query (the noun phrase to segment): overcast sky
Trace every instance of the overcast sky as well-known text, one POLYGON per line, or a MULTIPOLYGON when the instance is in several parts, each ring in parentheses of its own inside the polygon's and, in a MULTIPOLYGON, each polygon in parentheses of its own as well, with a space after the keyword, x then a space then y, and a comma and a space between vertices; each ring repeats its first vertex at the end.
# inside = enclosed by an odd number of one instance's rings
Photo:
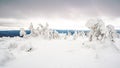
POLYGON ((119 27, 120 17, 120 0, 0 0, 0 25, 3 29, 4 25, 6 27, 14 27, 23 26, 28 27, 28 26, 30 23, 31 22, 36 25, 36 24, 41 23, 45 24, 47 21, 50 26, 50 28, 53 28, 57 29, 62 28, 68 29, 70 28, 77 29, 86 27, 84 26, 86 21, 91 18, 102 18, 105 22, 109 24, 113 24, 118 27, 119 27))

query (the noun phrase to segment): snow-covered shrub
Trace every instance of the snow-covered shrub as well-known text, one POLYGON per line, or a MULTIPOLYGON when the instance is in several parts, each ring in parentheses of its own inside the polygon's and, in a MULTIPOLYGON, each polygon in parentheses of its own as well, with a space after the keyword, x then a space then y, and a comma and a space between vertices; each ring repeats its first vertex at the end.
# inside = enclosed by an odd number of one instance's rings
POLYGON ((105 27, 104 22, 100 19, 90 19, 92 20, 88 20, 88 23, 87 21, 86 25, 90 30, 89 37, 89 41, 96 40, 102 40, 105 34, 105 27))
POLYGON ((114 39, 118 37, 118 35, 113 25, 107 25, 106 28, 106 36, 109 40, 114 41, 114 39))

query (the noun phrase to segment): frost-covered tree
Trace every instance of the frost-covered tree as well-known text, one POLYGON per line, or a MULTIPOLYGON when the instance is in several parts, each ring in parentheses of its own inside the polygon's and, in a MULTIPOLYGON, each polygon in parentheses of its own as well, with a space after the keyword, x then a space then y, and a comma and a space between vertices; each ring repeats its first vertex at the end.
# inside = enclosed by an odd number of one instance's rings
POLYGON ((34 29, 33 26, 32 22, 29 27, 30 30, 34 29))
POLYGON ((85 35, 84 31, 82 31, 81 30, 80 35, 83 39, 85 36, 85 35))
POLYGON ((65 34, 64 37, 65 41, 67 38, 67 34, 65 34))
POLYGON ((21 27, 20 32, 20 36, 25 37, 26 37, 26 32, 23 27, 22 29, 21 27))
POLYGON ((40 28, 39 31, 41 36, 42 34, 43 36, 43 27, 45 27, 41 24, 39 24, 40 28))
POLYGON ((34 36, 35 32, 34 33, 35 29, 33 28, 33 24, 31 23, 29 27, 31 37, 32 36, 34 36))
POLYGON ((43 31, 44 37, 45 39, 49 39, 49 35, 50 37, 49 32, 50 32, 48 28, 49 26, 46 22, 46 26, 43 27, 43 31))
POLYGON ((55 30, 53 33, 53 39, 58 39, 60 37, 58 32, 55 30))
POLYGON ((33 24, 31 23, 29 27, 30 32, 30 36, 31 36, 35 37, 40 35, 40 31, 38 26, 35 30, 33 27, 33 24))
POLYGON ((40 30, 38 26, 36 30, 38 31, 39 35, 40 34, 40 30))
POLYGON ((49 26, 46 22, 46 26, 44 26, 41 24, 38 25, 41 27, 40 32, 41 35, 45 35, 45 34, 48 30, 48 26, 49 26))
POLYGON ((45 26, 44 26, 41 24, 38 25, 41 27, 40 31, 40 35, 45 39, 50 39, 51 37, 50 38, 51 34, 51 30, 48 28, 49 26, 47 22, 45 26))
POLYGON ((73 35, 73 40, 76 40, 78 37, 78 32, 76 30, 73 35))
POLYGON ((118 35, 113 25, 107 25, 106 28, 106 36, 109 40, 114 41, 114 39, 118 37, 118 35))
POLYGON ((49 29, 49 39, 53 39, 53 32, 55 32, 51 29, 49 29))
POLYGON ((104 38, 105 32, 105 27, 104 22, 100 19, 90 19, 92 20, 88 20, 88 23, 87 21, 86 25, 90 30, 89 37, 89 41, 91 41, 95 39, 98 40, 102 40, 104 38))
POLYGON ((38 26, 34 31, 34 35, 37 36, 41 35, 40 34, 40 31, 38 26))
POLYGON ((69 40, 73 40, 73 37, 71 32, 69 31, 68 31, 64 38, 65 39, 69 40))
POLYGON ((79 30, 77 33, 78 37, 82 36, 81 35, 81 32, 79 30))
POLYGON ((67 36, 70 37, 71 36, 71 32, 69 30, 67 36))

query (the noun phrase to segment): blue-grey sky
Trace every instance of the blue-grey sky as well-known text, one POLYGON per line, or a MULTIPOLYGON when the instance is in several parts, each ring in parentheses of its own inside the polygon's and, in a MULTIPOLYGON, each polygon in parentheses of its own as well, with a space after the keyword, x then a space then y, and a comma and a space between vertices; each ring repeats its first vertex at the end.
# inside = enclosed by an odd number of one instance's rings
MULTIPOLYGON (((31 19, 40 18, 44 18, 52 20, 57 19, 64 18, 62 19, 69 21, 67 20, 72 20, 72 22, 79 22, 80 24, 80 21, 75 21, 78 20, 82 20, 84 18, 84 20, 88 20, 86 19, 85 18, 100 17, 104 17, 112 19, 120 18, 120 0, 0 0, 0 25, 3 26, 7 26, 5 25, 9 26, 10 24, 20 24, 20 22, 25 23, 25 22, 27 23, 27 20, 31 19), (9 21, 4 21, 7 20, 9 21)), ((33 19, 31 22, 34 22, 33 19)), ((70 23, 65 22, 68 24, 70 23)), ((62 20, 61 22, 63 22, 62 20)), ((13 25, 15 26, 17 25, 13 25)), ((31 21, 28 21, 29 22, 31 21)), ((49 21, 48 22, 49 24, 49 21)), ((57 24, 57 21, 56 22, 57 24)))

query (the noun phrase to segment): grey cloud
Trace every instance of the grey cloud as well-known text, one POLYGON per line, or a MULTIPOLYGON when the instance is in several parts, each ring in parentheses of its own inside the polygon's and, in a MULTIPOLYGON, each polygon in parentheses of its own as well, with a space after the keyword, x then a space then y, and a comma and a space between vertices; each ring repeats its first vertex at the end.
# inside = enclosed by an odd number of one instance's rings
POLYGON ((98 12, 100 12, 100 14, 107 15, 107 16, 120 17, 120 13, 119 15, 120 9, 119 8, 120 4, 120 0, 94 0, 94 2, 93 3, 95 4, 93 4, 96 10, 98 12))
POLYGON ((10 27, 16 27, 17 25, 17 27, 21 26, 20 23, 16 23, 12 22, 13 23, 7 22, 0 22, 0 26, 2 26, 7 27, 5 26, 10 27))
POLYGON ((3 18, 24 18, 38 16, 45 16, 52 17, 56 16, 65 17, 70 17, 72 13, 75 17, 80 15, 83 14, 81 15, 91 16, 95 16, 104 15, 109 16, 120 17, 119 11, 120 13, 119 5, 120 7, 120 1, 118 0, 0 0, 0 17, 3 18))

